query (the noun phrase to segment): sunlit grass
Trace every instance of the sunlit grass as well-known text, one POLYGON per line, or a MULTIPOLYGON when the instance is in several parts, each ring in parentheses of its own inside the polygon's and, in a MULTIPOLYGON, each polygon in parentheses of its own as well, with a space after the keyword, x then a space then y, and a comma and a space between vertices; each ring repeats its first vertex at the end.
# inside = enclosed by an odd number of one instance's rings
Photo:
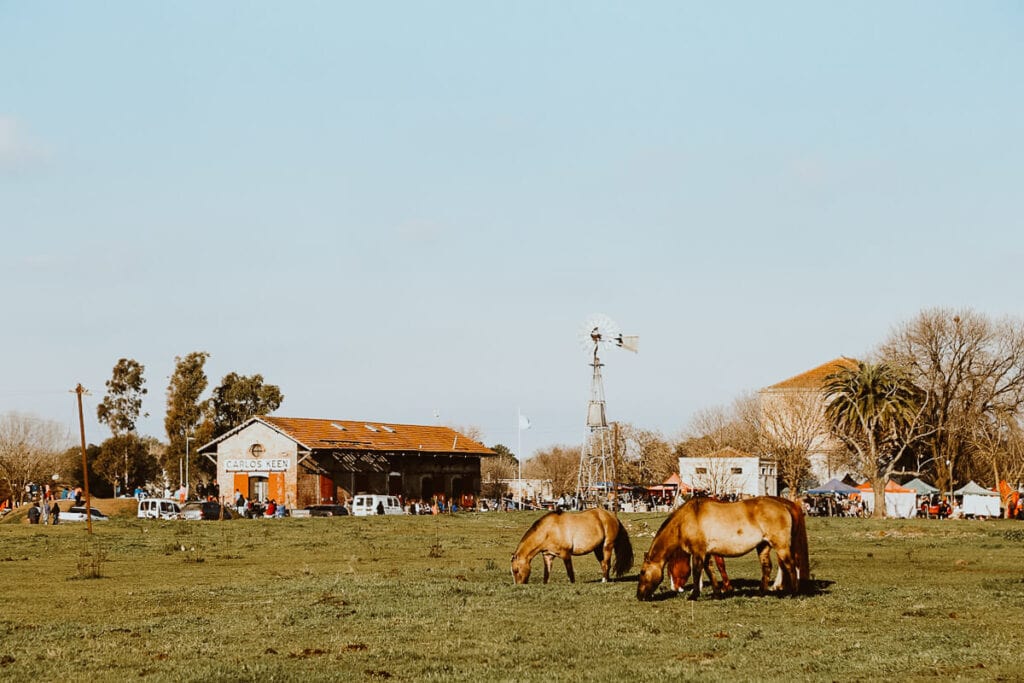
MULTIPOLYGON (((431 517, 336 518, 187 523, 118 518, 97 527, 91 539, 80 524, 52 527, 0 524, 0 579, 6 608, 0 616, 0 680, 28 680, 43 671, 52 678, 103 680, 146 677, 162 680, 598 680, 761 679, 848 680, 880 677, 1019 678, 1019 615, 1024 607, 1024 525, 1008 521, 933 521, 809 520, 814 594, 796 598, 756 597, 757 561, 752 555, 729 563, 738 593, 719 601, 708 596, 694 603, 661 590, 652 603, 635 601, 635 578, 601 585, 598 563, 590 556, 576 558, 577 584, 569 584, 558 562, 550 584, 512 585, 509 555, 535 515, 523 513, 431 517), (99 578, 82 578, 80 558, 101 556, 99 578)), ((661 515, 623 515, 640 558, 661 520, 661 515)))

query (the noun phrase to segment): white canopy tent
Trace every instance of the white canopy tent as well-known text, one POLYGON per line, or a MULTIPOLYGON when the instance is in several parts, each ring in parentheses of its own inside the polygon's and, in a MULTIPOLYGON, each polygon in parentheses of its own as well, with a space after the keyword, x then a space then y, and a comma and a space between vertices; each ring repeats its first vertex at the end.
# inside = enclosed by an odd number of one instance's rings
MULTIPOLYGON (((913 490, 903 487, 890 480, 885 487, 884 499, 885 511, 886 516, 892 518, 902 518, 906 519, 914 517, 917 511, 916 503, 917 495, 913 490)), ((875 502, 875 497, 869 481, 858 487, 865 505, 870 512, 874 512, 875 502)))
POLYGON ((963 500, 961 508, 964 515, 972 515, 976 517, 989 517, 998 518, 1000 514, 1000 497, 997 492, 983 488, 972 480, 962 488, 954 491, 954 495, 958 497, 962 496, 963 500))

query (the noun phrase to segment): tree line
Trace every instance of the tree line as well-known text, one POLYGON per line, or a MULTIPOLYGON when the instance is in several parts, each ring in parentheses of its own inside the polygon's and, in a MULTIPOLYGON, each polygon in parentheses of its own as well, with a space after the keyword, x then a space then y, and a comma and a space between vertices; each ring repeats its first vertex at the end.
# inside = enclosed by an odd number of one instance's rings
MULTIPOLYGON (((896 474, 924 477, 945 492, 972 479, 992 488, 1004 480, 1017 488, 1024 480, 1024 324, 1018 317, 993 318, 969 309, 929 308, 891 331, 887 337, 861 359, 848 359, 813 389, 793 391, 765 389, 737 397, 730 405, 699 410, 675 439, 627 424, 613 426, 613 450, 619 482, 638 485, 656 484, 678 469, 678 458, 705 456, 728 447, 775 461, 781 486, 793 495, 819 482, 812 479, 811 455, 826 458, 829 471, 853 471, 871 483, 880 501, 887 481, 896 474)), ((560 445, 542 449, 523 463, 523 477, 551 480, 555 496, 574 491, 581 446, 560 445)), ((503 445, 502 456, 489 462, 484 472, 484 483, 516 477, 517 460, 503 445)), ((876 514, 884 514, 884 506, 876 506, 876 514)))
MULTIPOLYGON (((619 482, 644 486, 662 481, 678 469, 678 457, 703 456, 728 446, 775 461, 781 486, 794 494, 817 482, 811 480, 811 456, 826 457, 830 471, 847 469, 872 482, 879 492, 893 474, 923 476, 944 491, 972 479, 991 487, 1003 479, 1016 486, 1024 480, 1024 323, 1017 317, 995 319, 973 310, 929 309, 893 329, 877 347, 859 359, 849 359, 814 391, 774 391, 770 388, 737 397, 729 406, 709 407, 696 414, 676 437, 625 423, 615 423, 609 434, 619 482)), ((111 430, 111 437, 90 449, 90 478, 112 493, 115 486, 129 489, 165 474, 173 484, 175 469, 188 467, 192 483, 211 480, 214 465, 188 447, 208 442, 254 415, 270 414, 284 399, 279 387, 266 383, 261 375, 227 374, 207 398, 206 351, 178 357, 166 391, 165 442, 136 433, 146 393, 144 367, 133 359, 120 359, 114 367, 96 417, 111 430)), ((43 481, 58 471, 72 481, 81 481, 81 458, 77 448, 61 452, 70 439, 60 424, 12 413, 0 416, 0 497, 19 493, 28 481, 43 481)), ((555 445, 536 452, 522 464, 523 477, 551 480, 554 496, 575 491, 581 445, 555 445)), ((496 444, 497 457, 486 459, 482 466, 483 486, 492 495, 500 480, 518 477, 519 459, 505 445, 496 444)), ((463 434, 480 439, 479 429, 462 427, 463 434)))
MULTIPOLYGON (((111 377, 105 384, 106 391, 96 410, 96 419, 110 430, 110 436, 101 443, 87 447, 90 484, 97 495, 108 496, 159 481, 171 489, 180 483, 201 485, 210 483, 215 475, 215 465, 204 457, 197 457, 195 450, 253 416, 269 414, 279 407, 284 397, 278 386, 266 383, 261 374, 247 375, 231 372, 204 398, 209 381, 204 368, 210 353, 199 351, 175 358, 175 367, 166 390, 165 441, 137 433, 139 417, 149 417, 142 409, 147 393, 144 365, 133 359, 121 358, 113 366, 111 377), (179 474, 186 471, 189 482, 179 482, 179 474)), ((30 482, 42 486, 51 481, 52 475, 59 474, 61 482, 80 483, 83 479, 80 447, 67 447, 71 441, 66 427, 56 422, 17 413, 0 415, 0 499, 20 498, 30 482)))

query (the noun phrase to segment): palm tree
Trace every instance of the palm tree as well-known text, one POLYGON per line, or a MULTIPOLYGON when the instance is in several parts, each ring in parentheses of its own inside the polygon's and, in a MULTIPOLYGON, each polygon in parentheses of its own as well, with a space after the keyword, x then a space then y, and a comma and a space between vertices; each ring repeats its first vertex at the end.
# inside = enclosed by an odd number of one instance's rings
POLYGON ((858 362, 857 366, 844 368, 826 378, 824 388, 826 404, 825 413, 834 434, 856 454, 863 473, 871 480, 876 502, 873 515, 877 519, 885 516, 884 493, 886 484, 900 456, 911 443, 922 435, 917 433, 926 398, 901 369, 884 362, 876 363, 858 362))

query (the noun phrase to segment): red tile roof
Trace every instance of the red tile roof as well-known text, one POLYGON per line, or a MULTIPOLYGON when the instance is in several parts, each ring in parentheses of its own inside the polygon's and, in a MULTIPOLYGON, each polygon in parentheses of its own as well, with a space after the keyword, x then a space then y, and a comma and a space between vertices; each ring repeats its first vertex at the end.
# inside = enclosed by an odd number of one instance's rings
POLYGON ((840 357, 819 366, 770 386, 766 389, 810 389, 819 390, 823 387, 826 377, 840 370, 857 366, 857 360, 846 357, 840 357))
POLYGON ((311 449, 325 449, 400 452, 446 453, 486 455, 494 455, 493 451, 482 444, 463 435, 448 427, 412 425, 379 422, 263 416, 257 418, 311 449))

